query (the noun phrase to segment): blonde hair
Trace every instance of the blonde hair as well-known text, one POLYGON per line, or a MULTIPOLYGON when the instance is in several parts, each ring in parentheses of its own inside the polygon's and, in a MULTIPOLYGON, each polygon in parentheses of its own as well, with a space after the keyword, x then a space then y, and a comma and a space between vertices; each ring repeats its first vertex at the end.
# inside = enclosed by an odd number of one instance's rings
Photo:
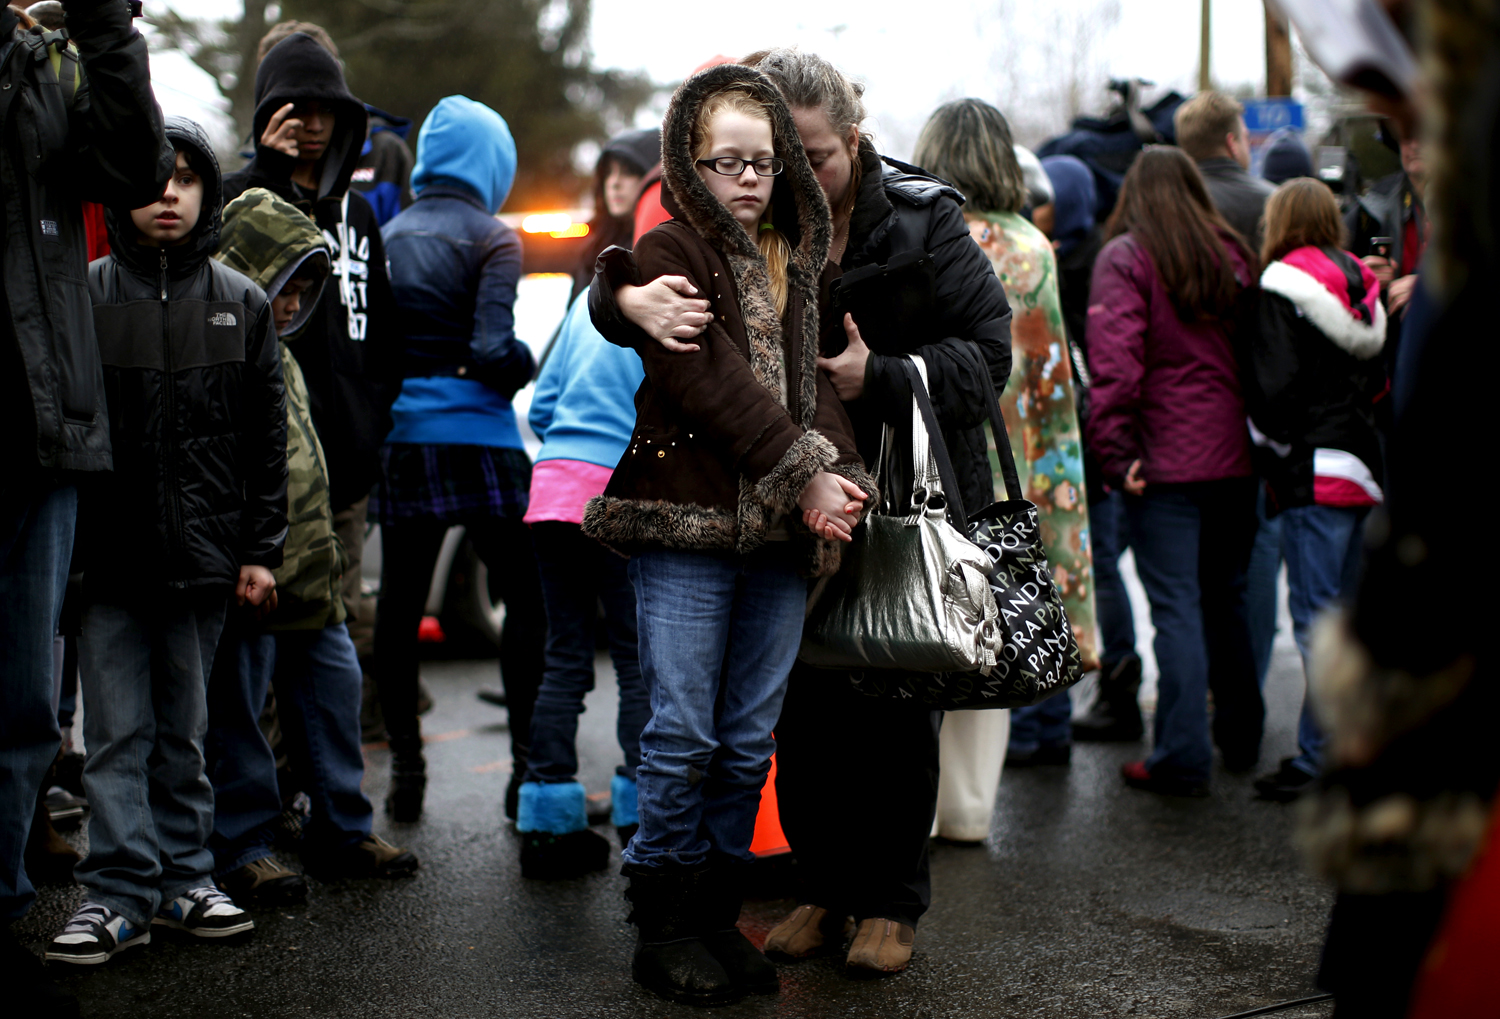
MULTIPOLYGON (((766 104, 741 88, 731 87, 707 97, 698 109, 692 129, 692 158, 696 160, 706 158, 711 148, 711 123, 721 113, 730 111, 764 121, 774 126, 770 110, 766 104)), ((756 238, 757 246, 767 265, 771 292, 779 315, 785 315, 789 296, 788 266, 791 258, 791 247, 784 234, 773 226, 772 204, 768 202, 756 238)))
POLYGON ((1336 196, 1324 182, 1310 177, 1300 177, 1286 181, 1268 198, 1264 214, 1264 241, 1262 249, 1262 263, 1268 265, 1296 249, 1305 246, 1342 248, 1344 242, 1345 230, 1336 196))

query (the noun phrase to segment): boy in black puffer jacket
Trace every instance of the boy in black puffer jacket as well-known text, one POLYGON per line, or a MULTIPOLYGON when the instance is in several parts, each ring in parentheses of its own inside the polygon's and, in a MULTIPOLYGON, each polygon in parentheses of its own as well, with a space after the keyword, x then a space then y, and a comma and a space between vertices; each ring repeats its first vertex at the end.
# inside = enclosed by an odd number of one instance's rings
POLYGON ((206 845, 213 818, 213 793, 203 768, 207 678, 230 599, 268 611, 275 604, 272 569, 280 564, 286 531, 286 411, 283 381, 269 303, 262 290, 244 276, 208 258, 217 245, 222 203, 220 173, 205 134, 193 121, 171 117, 165 127, 177 164, 161 200, 142 209, 106 213, 113 254, 92 264, 89 276, 116 470, 86 499, 79 524, 85 569, 80 662, 89 755, 83 778, 92 808, 89 854, 75 870, 87 898, 45 953, 49 961, 96 965, 123 948, 149 941, 151 924, 174 927, 204 938, 249 931, 254 925, 212 882, 213 858, 206 845))

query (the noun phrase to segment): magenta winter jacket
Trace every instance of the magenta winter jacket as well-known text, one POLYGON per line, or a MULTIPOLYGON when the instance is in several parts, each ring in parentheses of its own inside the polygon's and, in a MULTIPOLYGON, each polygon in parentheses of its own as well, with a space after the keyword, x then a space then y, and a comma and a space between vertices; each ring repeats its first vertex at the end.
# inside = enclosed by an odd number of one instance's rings
MULTIPOLYGON (((1087 361, 1092 378, 1091 403, 1086 439, 1110 486, 1119 489, 1134 459, 1142 460, 1142 478, 1154 484, 1196 482, 1251 475, 1252 471, 1248 433, 1235 352, 1227 329, 1217 324, 1188 324, 1179 318, 1146 251, 1127 233, 1109 242, 1100 253, 1093 270, 1086 334, 1087 361)), ((1226 240, 1225 247, 1240 280, 1249 281, 1250 273, 1239 250, 1226 240)))

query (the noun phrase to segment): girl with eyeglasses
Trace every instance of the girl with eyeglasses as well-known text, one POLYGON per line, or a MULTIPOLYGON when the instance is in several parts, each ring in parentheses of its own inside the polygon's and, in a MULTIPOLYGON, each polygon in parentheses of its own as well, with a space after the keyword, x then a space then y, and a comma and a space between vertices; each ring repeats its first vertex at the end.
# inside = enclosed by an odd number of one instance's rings
POLYGON ((800 643, 807 579, 836 571, 842 545, 876 493, 857 453, 848 417, 817 359, 820 343, 819 297, 828 280, 831 215, 790 113, 771 81, 747 67, 723 64, 691 77, 675 93, 663 126, 664 206, 674 218, 642 236, 634 252, 642 274, 683 276, 709 300, 712 321, 691 353, 675 353, 656 345, 640 349, 646 377, 636 396, 637 422, 629 444, 606 490, 585 509, 584 532, 631 558, 629 570, 637 601, 640 664, 650 692, 652 717, 642 734, 638 782, 639 830, 623 852, 638 940, 633 967, 636 980, 669 1000, 706 1005, 779 990, 776 970, 739 931, 740 887, 787 680, 800 643))

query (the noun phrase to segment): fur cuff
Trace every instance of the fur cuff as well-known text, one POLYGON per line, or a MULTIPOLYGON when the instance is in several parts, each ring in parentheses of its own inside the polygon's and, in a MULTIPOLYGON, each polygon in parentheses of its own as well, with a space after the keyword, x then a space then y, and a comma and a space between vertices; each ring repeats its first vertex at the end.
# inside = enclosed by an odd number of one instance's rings
POLYGON ((832 470, 839 456, 837 448, 826 438, 815 430, 809 430, 796 440, 774 467, 755 484, 756 497, 772 510, 789 514, 795 513, 797 501, 806 485, 817 472, 832 470))
POLYGON ((637 782, 627 777, 615 774, 611 781, 611 822, 617 828, 625 828, 639 823, 637 782))
POLYGON ((724 511, 691 504, 680 504, 659 500, 626 499, 601 495, 590 500, 586 506, 582 526, 584 533, 618 552, 629 555, 651 546, 693 550, 735 550, 739 528, 733 515, 724 511))
POLYGON ((587 829, 586 793, 582 784, 575 781, 563 783, 524 782, 520 789, 517 825, 518 832, 543 832, 556 835, 563 835, 587 829))
POLYGON ((869 515, 879 501, 878 484, 875 479, 862 465, 854 463, 844 463, 829 468, 830 472, 846 478, 859 487, 868 497, 865 501, 861 519, 869 515))

